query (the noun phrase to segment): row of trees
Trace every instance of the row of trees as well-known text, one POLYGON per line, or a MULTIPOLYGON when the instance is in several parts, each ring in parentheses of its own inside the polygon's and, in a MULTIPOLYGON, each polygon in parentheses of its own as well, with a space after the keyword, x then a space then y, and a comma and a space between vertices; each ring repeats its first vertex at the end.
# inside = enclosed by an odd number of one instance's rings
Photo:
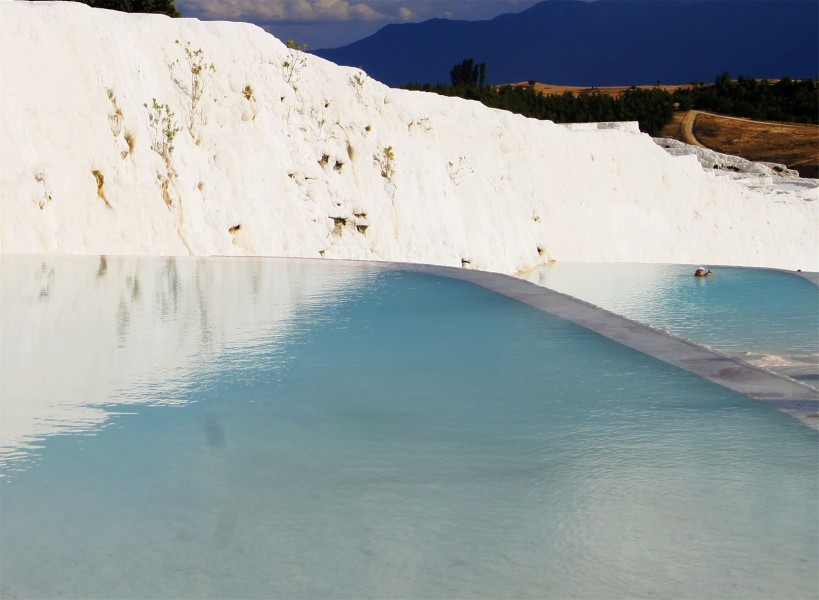
POLYGON ((181 17, 181 14, 174 5, 174 0, 71 0, 81 2, 95 8, 100 8, 132 13, 153 13, 164 14, 173 17, 181 17))
POLYGON ((558 123, 581 122, 637 121, 642 131, 656 137, 672 118, 675 106, 682 110, 695 109, 711 110, 723 114, 770 120, 810 123, 819 123, 819 80, 793 80, 785 78, 774 83, 742 76, 733 82, 727 72, 717 77, 714 84, 708 85, 701 83, 678 89, 672 94, 658 87, 647 89, 630 88, 618 97, 594 91, 578 95, 570 93, 545 95, 535 90, 532 80, 529 86, 517 85, 490 86, 485 84, 486 68, 484 63, 477 64, 470 58, 454 66, 451 72, 451 84, 405 84, 404 89, 419 90, 476 100, 490 107, 502 109, 534 118, 551 120, 558 123))
POLYGON ((617 98, 601 93, 592 93, 576 96, 569 92, 545 95, 528 86, 456 86, 440 84, 406 84, 405 89, 433 92, 447 96, 455 96, 479 101, 488 106, 543 120, 549 120, 559 123, 603 122, 612 121, 638 121, 641 130, 656 137, 673 116, 673 102, 671 94, 658 88, 650 89, 630 89, 617 98))
POLYGON ((559 94, 543 94, 528 86, 516 85, 490 86, 451 86, 453 85, 409 84, 401 87, 410 90, 418 90, 479 101, 486 105, 537 119, 547 119, 556 123, 589 123, 611 121, 638 121, 641 130, 656 137, 671 119, 674 112, 674 103, 669 93, 658 88, 646 90, 632 89, 626 91, 617 98, 597 92, 576 96, 570 92, 559 94))
POLYGON ((474 59, 469 58, 454 66, 450 72, 451 81, 453 86, 480 87, 484 87, 486 83, 486 63, 475 64, 474 59))
POLYGON ((454 66, 451 72, 451 84, 409 84, 402 86, 406 89, 434 92, 442 95, 462 97, 479 101, 488 106, 506 110, 529 117, 561 123, 580 122, 637 121, 642 131, 657 136, 673 115, 673 102, 671 94, 658 88, 646 90, 632 88, 617 98, 601 93, 592 93, 576 96, 569 92, 559 95, 544 95, 530 86, 513 85, 493 86, 485 85, 486 69, 485 63, 475 64, 473 59, 468 59, 454 66))
POLYGON ((819 124, 819 79, 794 80, 785 78, 773 83, 740 75, 734 82, 727 71, 717 77, 713 85, 695 84, 689 88, 675 90, 673 97, 682 110, 695 109, 709 110, 723 114, 765 120, 819 124))

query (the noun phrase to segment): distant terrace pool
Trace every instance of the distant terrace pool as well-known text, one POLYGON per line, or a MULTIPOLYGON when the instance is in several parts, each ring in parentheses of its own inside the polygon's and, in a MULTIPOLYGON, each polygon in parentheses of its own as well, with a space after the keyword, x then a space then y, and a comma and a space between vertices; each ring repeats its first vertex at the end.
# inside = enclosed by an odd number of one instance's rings
POLYGON ((581 299, 631 319, 657 327, 783 373, 814 386, 819 385, 819 287, 798 275, 774 270, 715 266, 713 277, 693 278, 694 265, 556 263, 521 275, 525 279, 581 299))
POLYGON ((463 281, 386 265, 267 259, 154 259, 3 256, 2 261, 2 459, 0 471, 0 597, 108 598, 509 597, 815 597, 819 592, 819 497, 817 432, 782 412, 515 300, 463 281))

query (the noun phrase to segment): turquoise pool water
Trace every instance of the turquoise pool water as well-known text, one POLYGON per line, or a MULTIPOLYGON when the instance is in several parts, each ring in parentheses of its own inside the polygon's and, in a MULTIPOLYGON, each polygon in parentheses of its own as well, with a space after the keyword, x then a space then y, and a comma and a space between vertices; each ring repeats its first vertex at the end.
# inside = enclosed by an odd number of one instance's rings
POLYGON ((268 260, 11 259, 3 258, 2 414, 5 455, 0 482, 0 589, 2 597, 164 598, 287 597, 814 597, 818 594, 819 496, 817 434, 789 416, 514 301, 463 282, 383 267, 268 260))
POLYGON ((706 345, 741 356, 745 354, 759 359, 753 362, 787 373, 815 386, 819 381, 819 287, 796 274, 763 269, 716 267, 711 278, 693 278, 694 266, 683 265, 556 263, 525 274, 523 278, 560 292, 574 296, 616 313, 706 345))

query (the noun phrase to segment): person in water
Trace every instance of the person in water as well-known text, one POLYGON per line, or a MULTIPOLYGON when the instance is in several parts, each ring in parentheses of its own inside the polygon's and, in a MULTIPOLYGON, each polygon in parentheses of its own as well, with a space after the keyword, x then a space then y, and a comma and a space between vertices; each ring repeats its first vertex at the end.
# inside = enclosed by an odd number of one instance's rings
POLYGON ((707 271, 704 267, 698 267, 695 271, 694 276, 697 277, 708 277, 712 276, 712 272, 709 268, 707 271))

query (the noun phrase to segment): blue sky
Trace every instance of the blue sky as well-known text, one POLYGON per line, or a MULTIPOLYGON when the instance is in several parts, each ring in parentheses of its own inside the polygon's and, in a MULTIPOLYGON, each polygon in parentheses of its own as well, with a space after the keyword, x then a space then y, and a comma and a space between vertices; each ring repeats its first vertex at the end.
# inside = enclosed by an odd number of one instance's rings
POLYGON ((476 20, 489 19, 502 13, 521 12, 540 0, 175 0, 175 5, 185 16, 208 20, 246 21, 259 25, 280 39, 306 43, 312 49, 340 47, 370 35, 387 24, 418 22, 433 18, 476 20))

